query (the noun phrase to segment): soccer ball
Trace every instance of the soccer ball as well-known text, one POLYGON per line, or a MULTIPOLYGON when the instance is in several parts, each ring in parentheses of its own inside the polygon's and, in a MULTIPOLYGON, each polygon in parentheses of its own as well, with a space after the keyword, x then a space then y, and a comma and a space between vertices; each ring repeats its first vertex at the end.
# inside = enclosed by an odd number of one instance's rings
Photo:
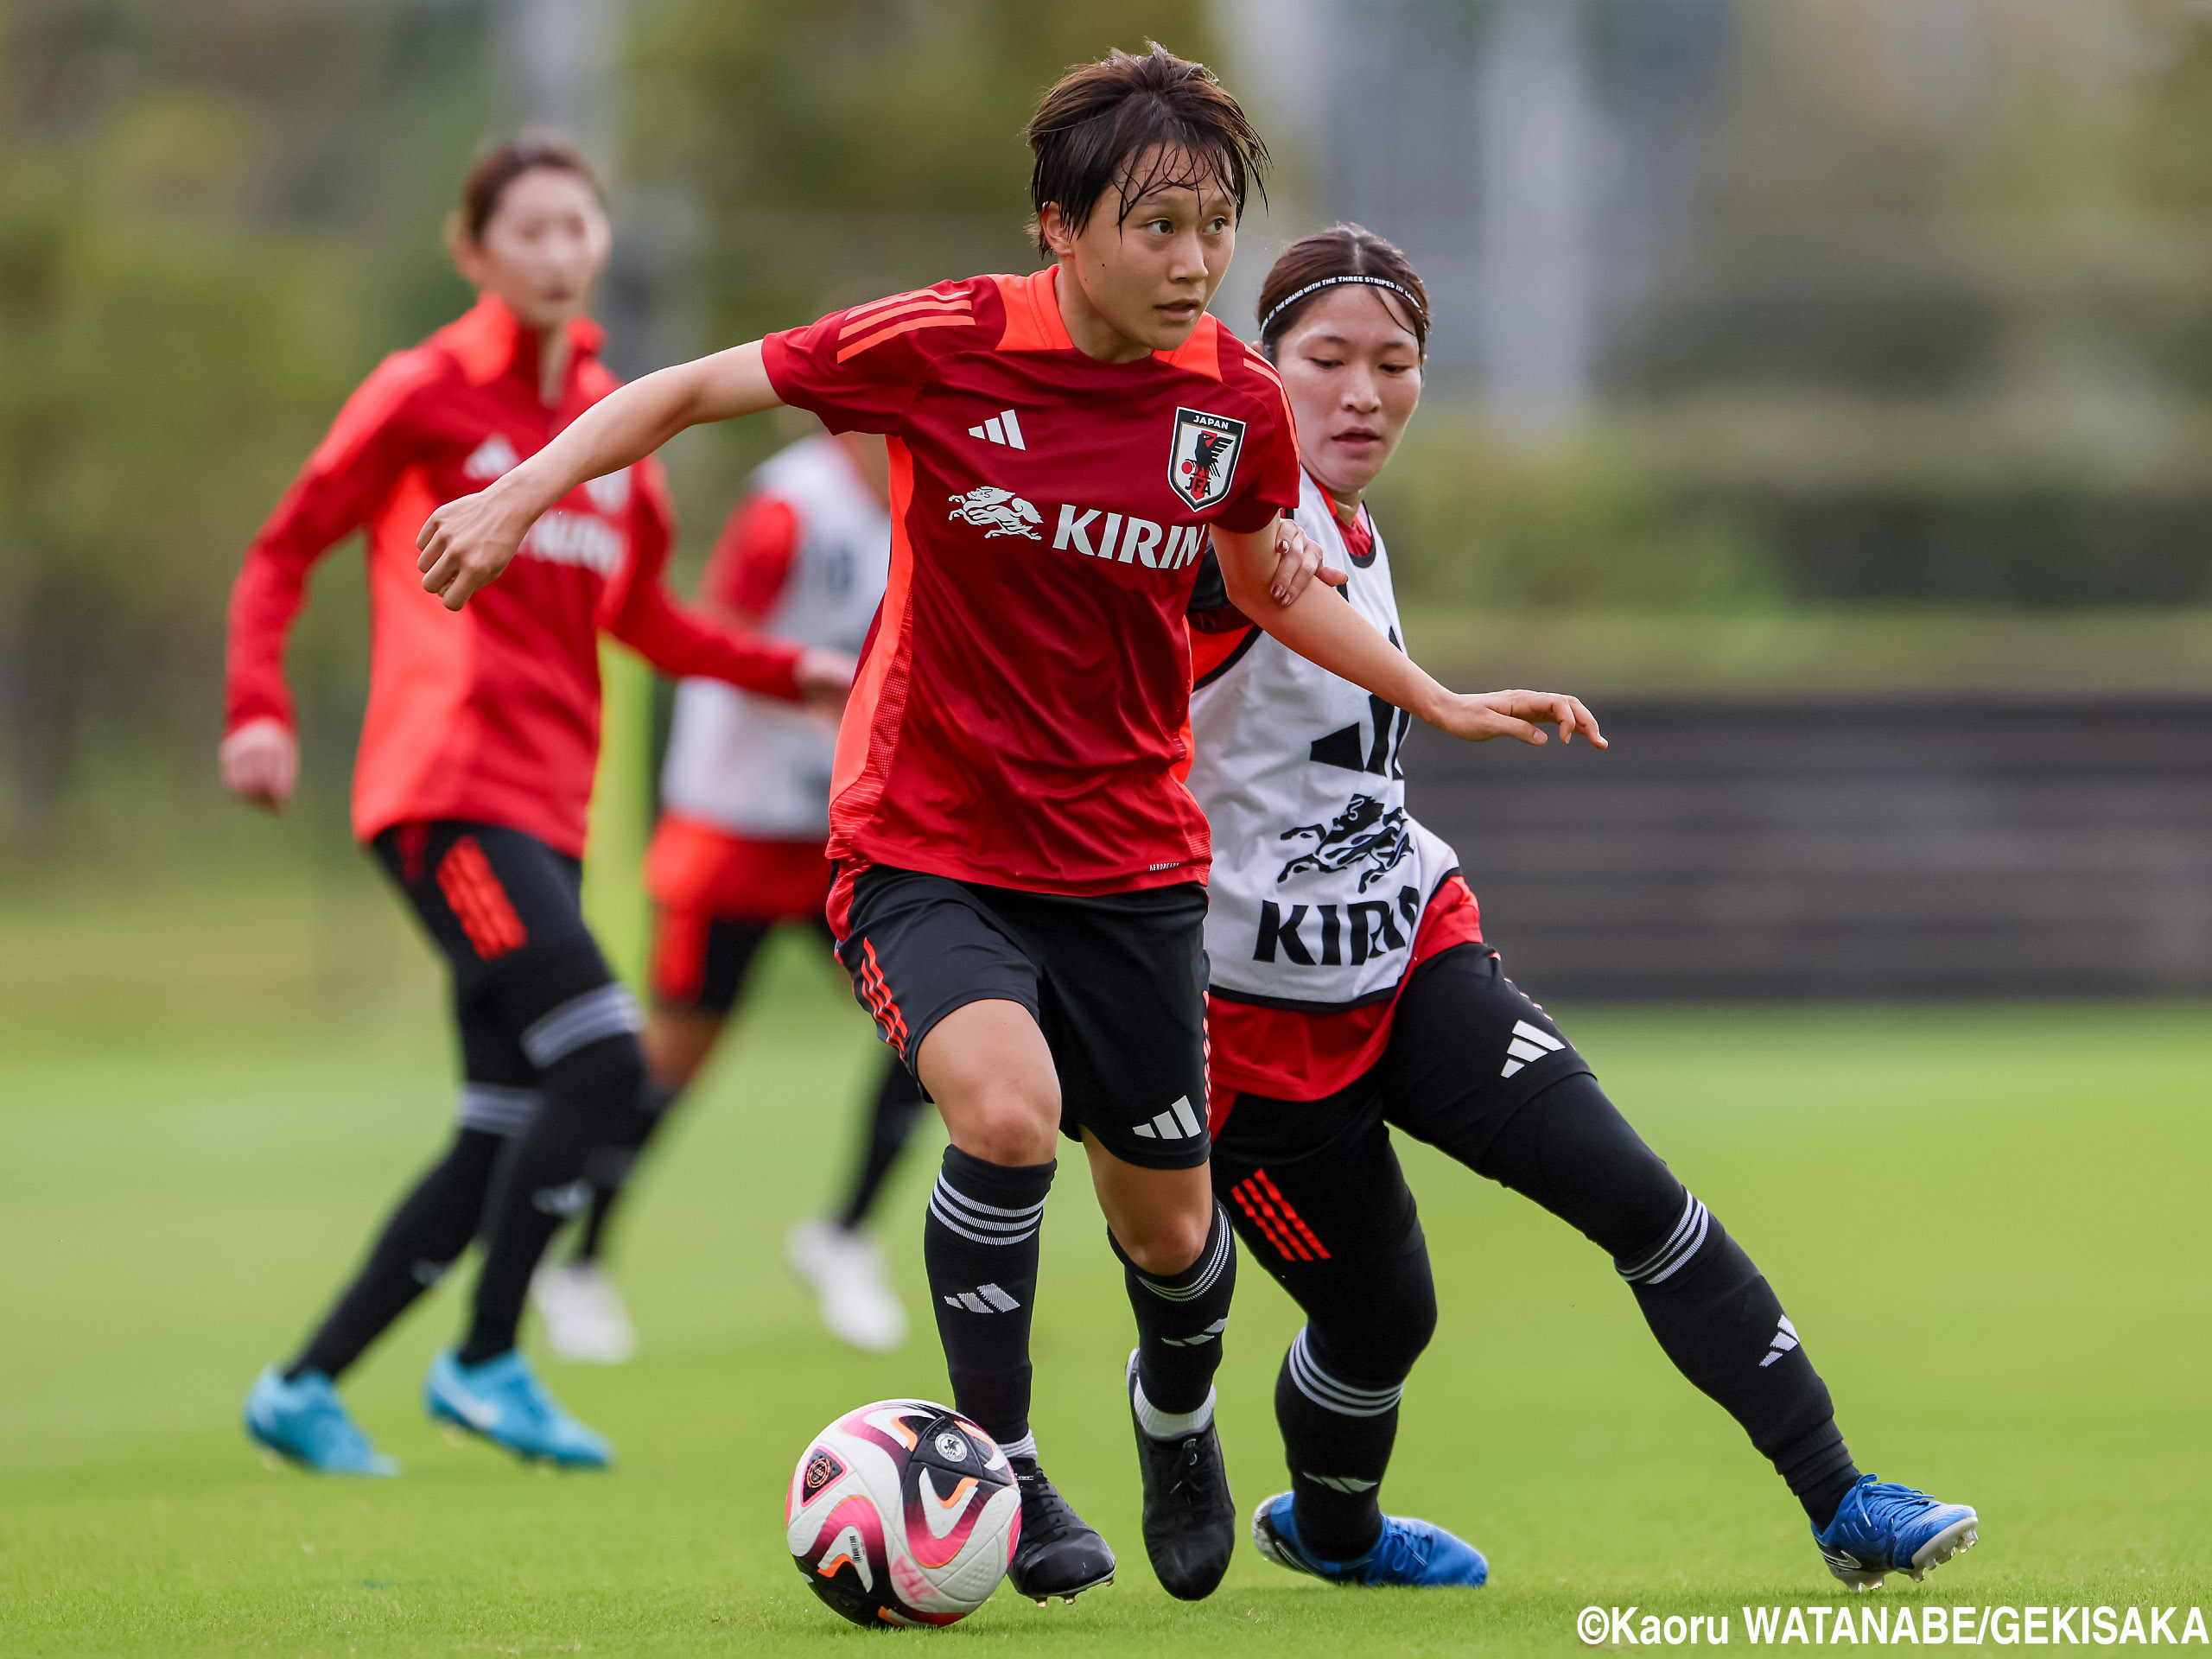
POLYGON ((787 1540, 797 1567, 822 1601, 853 1623, 871 1626, 953 1624, 983 1604, 1004 1576, 1020 1534, 1020 1495, 1009 1460, 988 1434, 948 1408, 924 1401, 894 1399, 868 1404, 843 1414, 815 1437, 793 1472, 786 1500, 787 1540))

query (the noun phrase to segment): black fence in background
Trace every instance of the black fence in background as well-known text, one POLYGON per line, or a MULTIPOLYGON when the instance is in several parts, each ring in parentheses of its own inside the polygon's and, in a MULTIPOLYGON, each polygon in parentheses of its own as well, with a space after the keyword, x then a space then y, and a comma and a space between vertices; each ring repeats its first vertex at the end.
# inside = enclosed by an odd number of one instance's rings
POLYGON ((2212 992, 2212 702, 1967 700, 1934 694, 1906 702, 1599 702, 1611 751, 1458 744, 1417 724, 1404 754, 1414 813, 1455 845, 1510 974, 1532 995, 1648 998, 2001 996, 2212 992))

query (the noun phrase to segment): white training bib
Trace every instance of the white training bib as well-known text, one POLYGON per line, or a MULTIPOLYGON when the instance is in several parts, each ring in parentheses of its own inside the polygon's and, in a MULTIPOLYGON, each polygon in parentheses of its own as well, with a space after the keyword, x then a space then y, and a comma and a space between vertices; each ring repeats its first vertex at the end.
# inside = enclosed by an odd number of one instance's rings
MULTIPOLYGON (((753 840, 826 840, 836 728, 792 703, 747 692, 717 680, 690 677, 679 684, 662 780, 663 799, 668 810, 753 840)), ((890 518, 836 438, 817 435, 780 451, 753 474, 753 487, 789 503, 798 518, 798 542, 786 582, 775 607, 759 624, 762 632, 857 656, 886 588, 892 530, 890 518)))
MULTIPOLYGON (((1320 1012, 1389 998, 1406 970, 1414 937, 1428 899, 1459 862, 1452 848, 1408 816, 1400 747, 1413 717, 1307 661, 1262 632, 1192 696, 1194 758, 1187 784, 1211 823, 1213 854, 1205 936, 1213 990, 1320 1012)), ((1342 594, 1381 633, 1403 645, 1387 552, 1378 534, 1366 562, 1352 559, 1325 493, 1305 476, 1295 523, 1351 580, 1342 594)))

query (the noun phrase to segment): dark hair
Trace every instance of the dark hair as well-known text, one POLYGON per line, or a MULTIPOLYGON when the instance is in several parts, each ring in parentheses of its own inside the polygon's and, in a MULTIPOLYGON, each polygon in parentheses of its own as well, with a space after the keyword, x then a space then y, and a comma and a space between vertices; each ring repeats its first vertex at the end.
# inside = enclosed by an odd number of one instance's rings
POLYGON ((1417 345, 1425 353, 1429 313, 1425 287, 1402 248, 1357 224, 1342 223, 1300 238, 1283 251, 1264 280, 1256 308, 1262 349, 1272 362, 1279 340, 1319 297, 1338 286, 1364 283, 1396 296, 1409 319, 1417 345))
POLYGON ((506 189, 517 178, 530 171, 542 169, 564 172, 582 179, 597 196, 602 194, 597 178, 588 162, 570 143, 556 134, 524 132, 513 142, 499 143, 482 151, 461 186, 457 228, 472 243, 477 243, 497 211, 506 189))
POLYGON ((1040 252, 1050 253, 1040 224, 1046 206, 1055 203, 1071 232, 1081 232, 1109 188, 1118 189, 1117 224, 1125 221, 1135 201, 1154 188, 1218 182, 1229 191, 1240 220, 1250 187, 1265 190, 1262 176, 1269 161, 1266 146, 1236 99, 1203 65, 1179 58, 1154 41, 1142 57, 1116 49, 1101 61, 1073 66, 1046 92, 1024 133, 1035 157, 1032 180, 1033 230, 1040 252), (1137 175, 1138 159, 1156 145, 1161 149, 1148 172, 1137 175))

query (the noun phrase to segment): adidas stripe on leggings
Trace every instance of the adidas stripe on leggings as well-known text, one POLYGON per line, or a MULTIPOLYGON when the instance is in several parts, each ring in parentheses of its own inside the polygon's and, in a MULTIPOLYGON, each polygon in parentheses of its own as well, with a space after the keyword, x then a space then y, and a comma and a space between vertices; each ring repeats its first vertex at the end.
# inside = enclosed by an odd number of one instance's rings
POLYGON ((1660 1345, 1687 1378, 1731 1413, 1821 1527, 1858 1475, 1835 1424, 1829 1395, 1773 1291, 1742 1249, 1627 1123, 1551 1020, 1507 979, 1490 947, 1469 944, 1445 952, 1417 968, 1400 1000, 1384 1059, 1347 1090, 1319 1102, 1292 1102, 1240 1095, 1215 1139, 1211 1177, 1248 1249, 1307 1315, 1280 1370, 1275 1392, 1302 1541, 1325 1560, 1354 1559, 1372 1547, 1380 1528, 1379 1493, 1395 1438, 1401 1390, 1433 1332, 1437 1310, 1425 1239, 1390 1140, 1392 1128, 1435 1146, 1477 1173, 1520 1192, 1580 1230, 1612 1258, 1660 1345))

